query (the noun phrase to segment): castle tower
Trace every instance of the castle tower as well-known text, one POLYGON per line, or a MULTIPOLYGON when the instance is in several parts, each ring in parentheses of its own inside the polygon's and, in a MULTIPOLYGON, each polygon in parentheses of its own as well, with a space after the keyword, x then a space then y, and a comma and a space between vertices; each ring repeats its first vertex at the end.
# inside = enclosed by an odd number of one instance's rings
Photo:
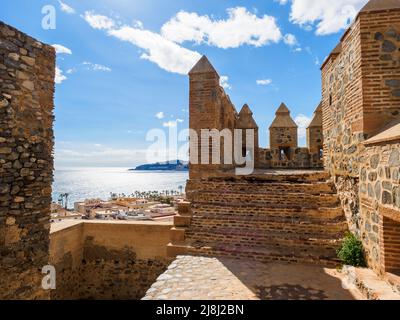
POLYGON ((297 131, 298 127, 290 115, 290 111, 284 103, 282 103, 276 112, 276 116, 269 129, 270 133, 270 149, 278 149, 282 152, 284 152, 287 157, 290 158, 290 148, 297 148, 298 144, 298 135, 297 131))
POLYGON ((258 126, 253 117, 253 113, 247 104, 245 104, 239 113, 236 124, 236 129, 242 129, 242 155, 245 156, 246 154, 246 130, 250 129, 254 131, 254 149, 250 150, 251 158, 254 159, 256 166, 258 162, 259 139, 258 136, 258 126))
POLYGON ((307 129, 307 145, 309 150, 311 154, 322 153, 323 143, 322 120, 322 103, 320 103, 316 109, 312 120, 310 124, 307 129))
POLYGON ((219 137, 214 139, 210 137, 202 138, 202 129, 206 129, 211 130, 216 129, 220 132, 225 129, 233 130, 235 126, 236 116, 236 111, 229 98, 220 85, 220 76, 205 55, 203 56, 192 69, 189 73, 190 85, 189 108, 189 126, 197 135, 198 141, 194 141, 191 136, 191 143, 190 148, 191 160, 189 172, 189 178, 196 178, 208 177, 220 169, 229 169, 234 164, 226 164, 223 151, 225 139, 219 137), (220 157, 218 163, 214 163, 213 154, 216 154, 219 149, 220 157), (202 151, 209 154, 206 162, 201 157, 202 151), (193 159, 197 159, 197 164, 193 163, 193 159), (218 139, 219 143, 213 143, 218 139))

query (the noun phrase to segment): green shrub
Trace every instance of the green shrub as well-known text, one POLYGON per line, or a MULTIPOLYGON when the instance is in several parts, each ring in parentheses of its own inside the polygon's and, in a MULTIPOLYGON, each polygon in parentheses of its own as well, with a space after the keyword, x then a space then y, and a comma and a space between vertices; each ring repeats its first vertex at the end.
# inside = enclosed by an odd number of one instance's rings
POLYGON ((346 265, 350 265, 356 267, 365 267, 366 265, 364 256, 364 252, 362 242, 354 234, 348 233, 345 237, 340 247, 337 251, 338 258, 342 261, 342 263, 346 265))

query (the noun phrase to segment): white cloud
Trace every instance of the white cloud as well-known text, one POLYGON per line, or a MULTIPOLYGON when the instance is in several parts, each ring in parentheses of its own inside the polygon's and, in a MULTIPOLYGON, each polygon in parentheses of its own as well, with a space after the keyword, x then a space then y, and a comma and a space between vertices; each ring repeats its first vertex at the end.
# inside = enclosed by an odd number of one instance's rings
POLYGON ((95 71, 110 72, 112 71, 112 69, 106 66, 100 64, 96 64, 89 62, 82 62, 84 63, 82 64, 87 66, 89 70, 95 71))
POLYGON ((227 76, 221 76, 220 79, 220 83, 221 87, 223 87, 225 89, 232 89, 232 88, 228 81, 229 81, 229 77, 227 76))
POLYGON ((165 122, 163 124, 164 127, 176 127, 178 123, 181 123, 185 121, 182 119, 175 119, 177 120, 173 120, 165 122))
POLYGON ((53 44, 52 47, 54 47, 56 51, 57 54, 70 54, 71 56, 72 52, 69 48, 68 48, 62 45, 58 44, 53 44))
POLYGON ((303 51, 301 47, 297 47, 299 48, 296 48, 295 47, 294 52, 302 52, 303 51))
POLYGON ((72 74, 78 71, 77 70, 74 66, 74 68, 71 68, 66 71, 67 74, 72 74))
POLYGON ((326 35, 336 33, 343 29, 347 28, 358 12, 369 0, 292 0, 290 19, 292 23, 298 24, 308 29, 315 25, 317 35, 326 35))
POLYGON ((284 43, 290 46, 294 46, 298 44, 298 43, 297 39, 295 35, 289 33, 284 36, 284 43))
POLYGON ((60 84, 64 81, 67 80, 67 77, 64 75, 62 70, 57 66, 56 65, 55 81, 56 84, 60 84))
POLYGON ((103 15, 99 15, 95 14, 91 11, 86 11, 83 17, 88 23, 92 28, 102 30, 109 30, 115 27, 115 21, 112 19, 103 15))
POLYGON ((274 17, 266 15, 258 17, 243 7, 227 8, 228 19, 224 20, 219 20, 213 19, 206 15, 201 16, 193 12, 180 11, 173 18, 162 26, 161 33, 165 38, 178 43, 182 43, 186 41, 191 41, 199 44, 204 43, 221 48, 235 48, 245 44, 259 47, 273 42, 278 43, 282 38, 282 34, 278 26, 274 17))
POLYGON ((298 126, 298 135, 300 139, 302 139, 306 137, 306 130, 309 125, 311 122, 311 118, 310 118, 303 114, 298 114, 295 118, 294 120, 295 122, 298 126))
POLYGON ((288 2, 288 0, 274 0, 274 2, 277 2, 281 5, 286 5, 288 2))
POLYGON ((165 117, 164 112, 159 112, 154 116, 158 119, 163 119, 165 117))
POLYGON ((141 56, 141 58, 155 63, 161 68, 167 71, 186 75, 194 65, 201 57, 199 53, 182 47, 175 43, 166 39, 160 35, 150 31, 128 26, 124 26, 117 29, 109 30, 108 33, 113 36, 123 41, 129 42, 145 51, 141 56))
POLYGON ((266 86, 272 84, 272 80, 270 79, 260 79, 262 80, 258 80, 256 81, 257 85, 261 85, 266 86))
POLYGON ((75 13, 75 9, 71 7, 65 3, 59 0, 59 3, 62 11, 69 14, 73 14, 75 13))

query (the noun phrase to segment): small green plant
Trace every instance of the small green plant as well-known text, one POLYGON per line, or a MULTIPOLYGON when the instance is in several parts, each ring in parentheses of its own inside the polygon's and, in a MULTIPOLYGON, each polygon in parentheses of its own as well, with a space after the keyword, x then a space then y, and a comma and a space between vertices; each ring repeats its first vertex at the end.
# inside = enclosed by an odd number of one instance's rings
POLYGON ((340 247, 337 251, 338 258, 342 261, 343 264, 350 265, 356 267, 365 267, 366 265, 364 256, 364 252, 362 243, 358 237, 351 233, 348 233, 345 237, 340 247))

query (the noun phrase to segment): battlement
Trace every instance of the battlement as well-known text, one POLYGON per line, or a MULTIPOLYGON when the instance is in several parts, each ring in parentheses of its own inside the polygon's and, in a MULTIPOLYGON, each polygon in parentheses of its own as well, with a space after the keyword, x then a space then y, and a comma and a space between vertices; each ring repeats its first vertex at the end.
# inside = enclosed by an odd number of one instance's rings
MULTIPOLYGON (((219 75, 208 59, 204 55, 189 73, 190 83, 190 101, 189 105, 190 115, 190 128, 200 136, 203 130, 229 131, 233 133, 238 129, 242 129, 241 146, 242 157, 248 157, 254 161, 254 167, 266 169, 273 168, 323 168, 322 153, 323 144, 321 106, 317 108, 314 118, 307 131, 308 136, 307 143, 307 148, 298 148, 298 126, 291 117, 288 108, 283 102, 276 111, 276 116, 270 127, 270 148, 266 149, 259 146, 259 127, 248 104, 244 104, 240 112, 237 112, 229 97, 219 83, 219 75), (253 140, 250 147, 246 138, 246 132, 253 130, 253 140)), ((200 155, 202 150, 209 150, 209 164, 190 164, 190 178, 197 178, 211 176, 216 172, 229 170, 241 165, 234 162, 228 164, 223 157, 225 143, 233 143, 233 153, 236 146, 234 141, 228 142, 220 137, 216 137, 221 140, 210 146, 207 138, 200 138, 197 145, 191 144, 190 150, 192 154, 197 154, 198 162, 201 162, 200 155), (211 162, 215 151, 220 151, 219 156, 220 160, 218 164, 211 162)))

